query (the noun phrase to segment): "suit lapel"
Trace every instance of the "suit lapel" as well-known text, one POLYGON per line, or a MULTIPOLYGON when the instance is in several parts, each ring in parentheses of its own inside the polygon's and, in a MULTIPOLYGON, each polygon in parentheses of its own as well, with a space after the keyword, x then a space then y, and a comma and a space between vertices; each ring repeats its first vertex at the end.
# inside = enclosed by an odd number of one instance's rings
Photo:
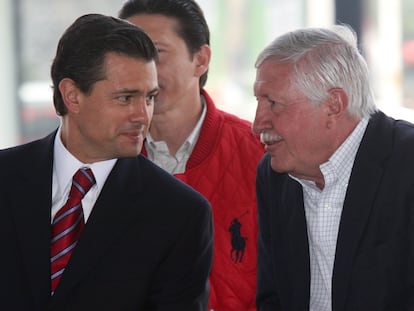
POLYGON ((129 159, 119 159, 108 177, 104 186, 94 207, 79 241, 57 289, 54 295, 54 302, 65 297, 70 290, 92 269, 116 239, 120 237, 129 224, 134 221, 142 210, 137 208, 137 192, 141 192, 142 184, 141 176, 137 177, 136 173, 140 171, 138 164, 138 158, 131 158, 129 159))
POLYGON ((51 194, 53 159, 53 140, 55 135, 53 134, 41 141, 34 144, 31 150, 21 162, 19 169, 16 173, 16 178, 18 186, 13 189, 14 193, 15 205, 13 208, 16 226, 17 240, 21 248, 21 253, 28 278, 28 284, 33 294, 37 306, 44 306, 50 295, 50 224, 51 194))
MULTIPOLYGON (((280 226, 282 226, 283 243, 286 245, 283 249, 287 250, 286 256, 288 271, 291 283, 283 286, 288 285, 289 291, 291 296, 291 300, 294 306, 293 309, 308 309, 310 277, 309 262, 309 248, 307 232, 306 219, 304 209, 303 194, 301 185, 286 175, 285 174, 286 182, 274 189, 279 189, 282 193, 282 202, 287 202, 287 204, 275 203, 282 207, 282 213, 280 226)), ((281 251, 277 247, 276 252, 281 251)))
POLYGON ((289 244, 288 250, 291 270, 290 272, 294 279, 292 284, 296 284, 292 289, 292 301, 297 304, 296 309, 309 308, 309 303, 302 304, 309 301, 310 287, 310 273, 309 248, 305 213, 304 209, 303 194, 302 189, 298 182, 291 179, 288 183, 289 188, 288 193, 291 193, 291 198, 286 201, 291 203, 289 216, 286 223, 287 227, 288 236, 286 237, 289 244))
POLYGON ((345 304, 350 283, 353 262, 355 257, 376 196, 377 189, 383 174, 382 164, 384 160, 388 155, 391 149, 391 129, 387 128, 391 125, 378 121, 384 119, 384 115, 381 112, 372 117, 366 131, 357 154, 346 195, 338 234, 332 284, 332 298, 334 311, 344 310, 345 304))

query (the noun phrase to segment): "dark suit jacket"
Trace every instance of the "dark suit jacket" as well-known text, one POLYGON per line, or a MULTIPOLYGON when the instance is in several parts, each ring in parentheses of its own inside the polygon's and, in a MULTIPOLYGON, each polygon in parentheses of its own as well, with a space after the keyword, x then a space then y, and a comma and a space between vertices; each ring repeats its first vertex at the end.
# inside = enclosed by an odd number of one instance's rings
MULTIPOLYGON (((332 311, 375 311, 388 310, 393 311, 414 310, 414 126, 404 121, 396 121, 378 112, 371 119, 357 153, 345 199, 338 235, 332 282, 332 311)), ((276 310, 290 311, 309 310, 310 280, 308 241, 302 189, 301 185, 286 174, 278 174, 270 169, 270 156, 266 155, 259 164, 257 182, 260 232, 259 236, 258 281, 257 303, 259 311, 276 310)))
POLYGON ((209 203, 198 193, 154 165, 142 156, 118 160, 109 176, 100 194, 54 296, 50 298, 50 282, 51 194, 54 133, 44 139, 0 152, 0 309, 17 311, 74 310, 78 311, 127 310, 205 310, 208 296, 208 278, 212 257, 212 223, 209 203))

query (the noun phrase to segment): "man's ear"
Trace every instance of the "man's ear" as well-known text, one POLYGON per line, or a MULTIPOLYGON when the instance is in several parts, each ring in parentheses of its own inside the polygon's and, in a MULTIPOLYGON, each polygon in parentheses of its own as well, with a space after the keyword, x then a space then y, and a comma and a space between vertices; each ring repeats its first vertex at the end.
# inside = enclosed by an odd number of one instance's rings
POLYGON ((68 112, 71 112, 76 113, 79 111, 79 107, 78 96, 80 92, 80 91, 76 84, 72 79, 68 78, 63 78, 60 82, 58 86, 64 103, 68 112))
POLYGON ((211 50, 209 46, 210 45, 204 44, 205 45, 201 46, 200 50, 196 52, 194 56, 196 65, 196 68, 195 75, 199 77, 203 75, 208 69, 210 61, 211 55, 211 50))
POLYGON ((329 90, 329 94, 326 107, 327 109, 327 113, 329 117, 337 118, 347 113, 348 105, 348 97, 345 91, 341 88, 333 88, 329 90))

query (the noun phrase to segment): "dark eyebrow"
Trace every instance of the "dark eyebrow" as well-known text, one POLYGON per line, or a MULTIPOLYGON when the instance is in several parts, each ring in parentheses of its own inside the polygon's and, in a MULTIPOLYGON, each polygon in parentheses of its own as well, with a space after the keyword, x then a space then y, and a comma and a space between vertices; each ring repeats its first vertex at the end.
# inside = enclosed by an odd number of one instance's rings
MULTIPOLYGON (((117 90, 113 92, 112 93, 113 96, 116 96, 128 94, 130 95, 137 94, 143 94, 143 91, 136 89, 120 89, 122 90, 117 90)), ((152 89, 152 90, 147 93, 152 94, 159 92, 159 88, 158 86, 152 89)))
POLYGON ((112 91, 112 95, 116 96, 118 95, 131 94, 142 93, 141 91, 132 89, 120 89, 122 90, 117 90, 113 92, 112 91))
POLYGON ((149 94, 152 94, 160 92, 159 91, 159 87, 158 86, 156 87, 149 92, 149 94))

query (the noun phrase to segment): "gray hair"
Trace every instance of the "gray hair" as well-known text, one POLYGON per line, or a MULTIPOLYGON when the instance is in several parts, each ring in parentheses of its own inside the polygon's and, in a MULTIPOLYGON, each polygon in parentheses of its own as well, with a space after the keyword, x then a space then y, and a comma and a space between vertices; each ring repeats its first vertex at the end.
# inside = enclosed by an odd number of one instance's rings
POLYGON ((266 59, 278 63, 287 63, 293 65, 293 82, 305 96, 309 98, 316 106, 327 98, 329 90, 333 88, 342 88, 347 94, 349 99, 348 112, 359 119, 370 115, 377 110, 372 90, 370 85, 368 67, 365 60, 358 50, 356 34, 351 27, 344 25, 336 25, 331 30, 322 28, 309 28, 301 29, 287 33, 277 38, 260 53, 254 66, 258 68, 266 59))

